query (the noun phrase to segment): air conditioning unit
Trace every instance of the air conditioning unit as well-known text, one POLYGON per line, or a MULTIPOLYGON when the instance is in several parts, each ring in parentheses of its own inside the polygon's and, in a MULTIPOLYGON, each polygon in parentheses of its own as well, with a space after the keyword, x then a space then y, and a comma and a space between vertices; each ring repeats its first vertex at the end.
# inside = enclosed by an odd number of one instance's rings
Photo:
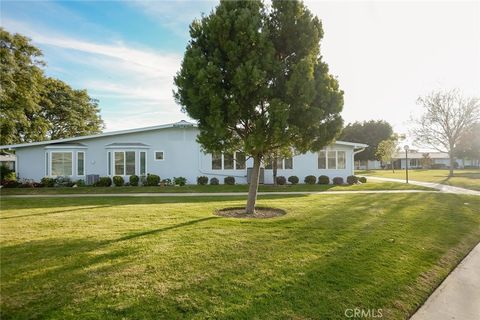
POLYGON ((97 174, 88 174, 90 175, 86 175, 86 185, 92 185, 98 181, 100 176, 97 174))

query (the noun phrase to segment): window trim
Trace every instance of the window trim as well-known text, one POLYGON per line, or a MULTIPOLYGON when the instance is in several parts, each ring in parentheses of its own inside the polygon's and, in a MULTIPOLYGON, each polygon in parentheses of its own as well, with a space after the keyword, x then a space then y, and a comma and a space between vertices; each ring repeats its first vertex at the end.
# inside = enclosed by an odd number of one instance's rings
POLYGON ((85 151, 76 151, 75 167, 76 171, 75 169, 76 176, 81 177, 85 177, 86 175, 86 155, 85 151), (83 174, 81 175, 79 174, 78 169, 78 162, 79 156, 78 158, 79 153, 82 153, 83 155, 83 174))
POLYGON ((165 151, 163 150, 155 150, 153 154, 154 161, 164 161, 165 159, 165 151), (157 159, 156 154, 158 152, 162 152, 162 159, 157 159))
POLYGON ((49 160, 49 169, 50 177, 60 177, 57 175, 53 175, 52 168, 53 154, 56 153, 70 153, 71 155, 71 160, 72 174, 70 175, 61 175, 67 177, 71 177, 75 176, 73 175, 75 167, 73 161, 74 163, 74 156, 73 158, 74 151, 50 151, 49 160))
POLYGON ((138 176, 145 176, 147 175, 148 171, 148 154, 147 150, 138 150, 138 176), (144 156, 145 162, 145 173, 142 175, 141 170, 141 153, 143 153, 146 155, 144 156))

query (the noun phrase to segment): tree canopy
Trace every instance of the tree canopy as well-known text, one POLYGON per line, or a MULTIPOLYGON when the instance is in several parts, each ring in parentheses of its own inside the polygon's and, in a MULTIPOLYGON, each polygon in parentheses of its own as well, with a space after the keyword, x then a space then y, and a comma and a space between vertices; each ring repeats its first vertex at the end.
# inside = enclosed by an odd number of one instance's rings
POLYGON ((317 150, 328 144, 335 138, 342 126, 341 112, 343 105, 343 94, 336 79, 329 72, 328 66, 321 57, 319 44, 324 34, 321 23, 300 1, 272 1, 271 8, 266 8, 262 1, 221 1, 211 14, 193 22, 190 28, 191 39, 187 46, 181 68, 174 79, 177 89, 174 94, 177 101, 189 116, 197 120, 200 132, 197 140, 207 152, 220 152, 243 150, 254 159, 254 164, 247 208, 247 213, 253 213, 258 181, 258 169, 263 158, 277 150, 292 149, 298 152, 317 150))
POLYGON ((387 121, 381 120, 371 120, 367 121, 350 123, 343 129, 339 139, 352 142, 363 143, 370 145, 364 151, 356 154, 355 157, 356 160, 377 160, 381 159, 377 155, 377 149, 380 142, 386 140, 390 140, 394 133, 391 125, 387 121))
POLYGON ((0 27, 0 66, 1 70, 0 85, 0 144, 8 144, 46 140, 96 133, 101 131, 103 127, 103 122, 99 114, 98 102, 90 98, 85 90, 75 90, 60 80, 46 77, 42 68, 45 64, 42 53, 39 49, 32 45, 29 39, 19 34, 12 34, 0 27))

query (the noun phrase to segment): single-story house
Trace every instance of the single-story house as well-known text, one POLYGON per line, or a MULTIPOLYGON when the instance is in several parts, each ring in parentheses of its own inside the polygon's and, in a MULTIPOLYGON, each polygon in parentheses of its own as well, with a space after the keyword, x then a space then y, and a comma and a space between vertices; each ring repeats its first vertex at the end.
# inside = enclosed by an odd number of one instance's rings
MULTIPOLYGON (((438 168, 436 169, 447 168, 450 166, 450 158, 448 153, 440 152, 420 152, 416 150, 412 150, 408 152, 408 167, 411 169, 415 169, 438 168), (425 155, 428 155, 429 163, 424 163, 425 155)), ((364 170, 368 169, 372 170, 377 169, 391 168, 390 163, 383 163, 377 160, 355 160, 355 169, 360 170, 364 170)), ((393 161, 395 169, 406 169, 406 156, 405 152, 399 152, 394 155, 393 161)), ((471 167, 478 167, 479 165, 478 161, 467 159, 455 159, 456 167, 460 168, 471 167)))
MULTIPOLYGON (((84 136, 47 141, 0 146, 0 149, 16 149, 16 171, 19 179, 31 179, 37 181, 44 177, 68 176, 73 180, 83 179, 88 183, 98 176, 123 176, 126 180, 131 175, 158 174, 162 179, 184 176, 188 183, 195 184, 198 176, 217 177, 222 184, 225 176, 234 176, 237 183, 247 183, 247 171, 253 164, 253 160, 240 151, 228 154, 209 154, 204 152, 196 139, 199 130, 195 124, 183 121, 177 123, 84 136)), ((359 143, 337 141, 318 152, 295 155, 291 158, 278 160, 278 175, 287 177, 295 175, 302 181, 306 175, 337 177, 346 178, 354 173, 354 154, 363 150, 367 145, 359 143)), ((264 164, 262 183, 273 183, 271 164, 264 164)))

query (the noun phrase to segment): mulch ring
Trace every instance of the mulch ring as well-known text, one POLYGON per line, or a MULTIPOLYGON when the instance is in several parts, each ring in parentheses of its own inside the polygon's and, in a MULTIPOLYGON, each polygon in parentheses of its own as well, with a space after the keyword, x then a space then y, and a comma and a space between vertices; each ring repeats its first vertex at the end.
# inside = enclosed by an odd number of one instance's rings
POLYGON ((255 218, 259 219, 272 218, 282 216, 286 214, 286 211, 281 209, 276 208, 264 207, 256 207, 255 214, 245 214, 245 207, 235 207, 233 208, 225 208, 217 210, 214 213, 215 215, 220 216, 234 218, 255 218))

